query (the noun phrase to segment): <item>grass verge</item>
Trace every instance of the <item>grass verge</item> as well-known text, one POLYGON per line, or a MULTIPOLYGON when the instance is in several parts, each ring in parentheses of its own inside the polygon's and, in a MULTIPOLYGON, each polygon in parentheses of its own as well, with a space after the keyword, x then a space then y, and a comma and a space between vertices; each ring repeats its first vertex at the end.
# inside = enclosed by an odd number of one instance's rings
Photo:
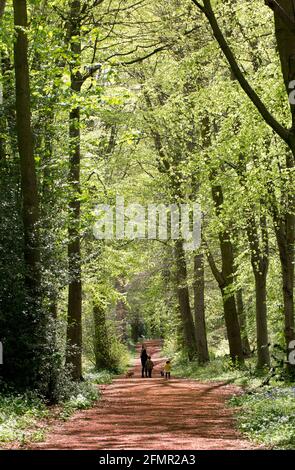
POLYGON ((263 381, 267 375, 266 371, 258 373, 255 369, 255 362, 251 359, 247 361, 246 366, 240 369, 234 366, 228 358, 221 357, 214 359, 208 364, 204 366, 199 366, 195 363, 189 363, 180 356, 176 355, 173 361, 173 375, 177 377, 189 378, 201 381, 222 381, 235 384, 243 388, 244 393, 232 397, 228 402, 228 406, 235 408, 238 428, 245 437, 257 444, 273 449, 295 449, 295 384, 280 381, 276 378, 270 381, 270 385, 262 386, 263 381))
POLYGON ((245 394, 233 397, 229 402, 230 406, 237 407, 237 420, 239 430, 255 443, 262 444, 269 448, 282 450, 291 449, 295 450, 295 387, 291 385, 282 385, 278 386, 269 386, 250 394, 245 394))
POLYGON ((26 445, 30 443, 44 441, 48 424, 53 419, 57 419, 66 420, 77 410, 87 409, 92 407, 99 398, 100 394, 98 389, 97 384, 110 384, 114 376, 112 372, 104 370, 99 372, 89 372, 85 374, 85 381, 80 383, 67 383, 64 390, 64 396, 62 396, 58 405, 54 406, 46 406, 43 400, 33 393, 28 393, 18 394, 12 391, 7 391, 0 393, 0 447, 8 448, 10 443, 15 447, 26 445))

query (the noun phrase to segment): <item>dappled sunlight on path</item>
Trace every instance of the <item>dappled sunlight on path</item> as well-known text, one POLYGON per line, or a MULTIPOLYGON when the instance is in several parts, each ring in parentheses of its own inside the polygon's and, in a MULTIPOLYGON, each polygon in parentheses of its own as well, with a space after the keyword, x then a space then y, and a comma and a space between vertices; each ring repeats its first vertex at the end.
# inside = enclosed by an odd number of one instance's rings
POLYGON ((135 375, 130 378, 121 377, 114 380, 112 384, 102 387, 102 400, 92 409, 76 413, 68 422, 53 425, 45 442, 33 447, 41 449, 143 449, 171 449, 254 449, 249 442, 243 439, 235 429, 233 412, 225 406, 225 401, 239 389, 235 387, 219 383, 200 383, 192 380, 176 379, 166 380, 160 376, 160 369, 165 360, 160 356, 161 342, 154 340, 145 343, 155 365, 153 378, 141 378, 140 353, 140 345, 134 368, 135 375))

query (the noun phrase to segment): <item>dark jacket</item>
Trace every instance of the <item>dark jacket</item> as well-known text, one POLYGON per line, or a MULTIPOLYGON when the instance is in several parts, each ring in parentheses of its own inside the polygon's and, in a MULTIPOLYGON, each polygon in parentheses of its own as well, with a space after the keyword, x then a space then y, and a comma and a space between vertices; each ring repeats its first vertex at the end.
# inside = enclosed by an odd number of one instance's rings
POLYGON ((146 362, 148 357, 146 350, 147 349, 143 349, 141 352, 141 357, 140 355, 142 364, 143 366, 146 362))
POLYGON ((150 371, 153 369, 154 365, 154 364, 149 358, 146 362, 145 366, 148 371, 150 371))

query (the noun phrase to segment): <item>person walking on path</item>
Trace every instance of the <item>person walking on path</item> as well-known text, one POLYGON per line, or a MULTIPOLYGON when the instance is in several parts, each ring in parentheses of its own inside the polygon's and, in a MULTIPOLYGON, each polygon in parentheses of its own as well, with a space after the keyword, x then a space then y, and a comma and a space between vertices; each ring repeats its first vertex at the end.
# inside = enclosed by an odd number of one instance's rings
POLYGON ((169 378, 170 380, 171 368, 171 364, 170 360, 167 360, 164 367, 165 377, 167 379, 169 378))
POLYGON ((144 378, 144 373, 146 377, 147 376, 146 369, 146 364, 148 357, 146 349, 144 345, 143 343, 140 358, 141 358, 142 370, 142 378, 144 378))
POLYGON ((154 365, 154 364, 151 359, 151 356, 148 356, 146 363, 146 377, 147 375, 150 379, 152 376, 152 372, 154 365))

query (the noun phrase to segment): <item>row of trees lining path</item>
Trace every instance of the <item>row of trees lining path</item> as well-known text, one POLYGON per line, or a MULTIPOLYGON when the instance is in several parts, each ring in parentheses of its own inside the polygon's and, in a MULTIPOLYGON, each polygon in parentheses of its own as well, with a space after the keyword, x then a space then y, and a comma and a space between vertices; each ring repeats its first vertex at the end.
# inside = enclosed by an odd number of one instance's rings
MULTIPOLYGON (((49 430, 49 434, 45 442, 34 447, 34 449, 73 449, 96 450, 111 449, 166 450, 190 449, 199 450, 230 450, 255 449, 254 445, 243 439, 235 429, 235 421, 232 410, 226 407, 225 402, 230 396, 239 391, 237 387, 220 383, 201 383, 191 380, 172 378, 169 382, 160 377, 160 370, 165 360, 161 355, 161 342, 157 340, 144 341, 155 365, 152 379, 142 379, 140 359, 136 359, 134 367, 134 378, 116 378, 111 385, 102 386, 102 399, 95 407, 89 410, 76 413, 67 423, 56 423, 49 430)), ((137 357, 140 356, 141 345, 137 345, 137 357)))
MULTIPOLYGON (((271 368, 275 346, 281 351, 282 377, 294 377, 294 366, 289 359, 294 341, 294 255, 295 233, 294 165, 295 145, 295 105, 289 102, 290 86, 295 81, 295 9, 292 0, 240 1, 152 0, 149 5, 143 0, 68 0, 0 0, 0 7, 0 202, 0 340, 3 344, 5 360, 0 370, 0 380, 20 391, 34 390, 50 403, 58 403, 67 382, 79 384, 88 371, 81 366, 92 364, 96 370, 120 370, 120 362, 131 342, 135 343, 140 335, 164 338, 189 361, 204 365, 221 354, 240 368, 252 357, 260 374, 271 368), (178 205, 200 202, 203 220, 200 248, 188 253, 184 238, 164 240, 156 234, 151 242, 118 238, 94 239, 95 204, 114 206, 118 195, 123 195, 128 203, 178 205)), ((180 229, 185 228, 185 220, 179 220, 180 229)))

